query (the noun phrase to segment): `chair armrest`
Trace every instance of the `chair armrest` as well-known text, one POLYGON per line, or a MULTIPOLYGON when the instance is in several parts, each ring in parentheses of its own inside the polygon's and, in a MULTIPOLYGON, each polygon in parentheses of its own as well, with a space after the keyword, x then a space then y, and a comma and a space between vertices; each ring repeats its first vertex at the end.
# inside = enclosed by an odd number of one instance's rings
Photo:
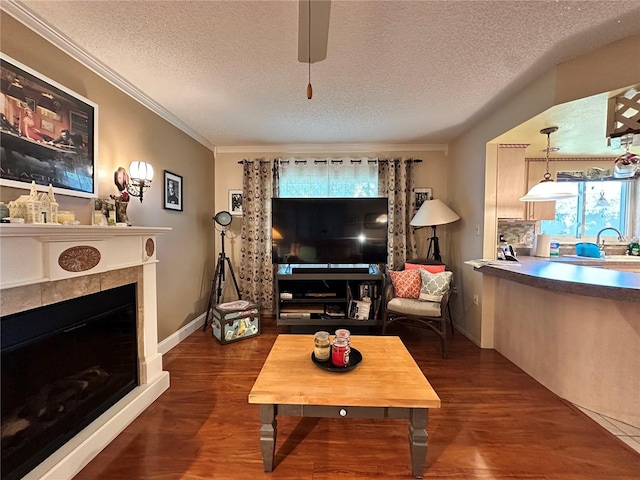
POLYGON ((384 291, 383 300, 384 305, 385 305, 391 300, 395 297, 395 291, 392 283, 388 283, 385 287, 384 291))

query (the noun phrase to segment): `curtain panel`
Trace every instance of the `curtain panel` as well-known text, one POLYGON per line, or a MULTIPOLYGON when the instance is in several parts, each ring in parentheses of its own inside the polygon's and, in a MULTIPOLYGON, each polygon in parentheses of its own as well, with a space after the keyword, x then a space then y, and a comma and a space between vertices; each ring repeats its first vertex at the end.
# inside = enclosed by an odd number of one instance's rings
POLYGON ((409 224, 415 212, 414 177, 414 166, 419 160, 408 158, 390 158, 378 163, 378 178, 379 196, 388 196, 389 206, 388 228, 389 256, 388 269, 396 270, 403 266, 406 260, 417 256, 417 247, 414 229, 409 224))
POLYGON ((273 281, 274 275, 271 254, 271 200, 274 189, 274 178, 277 178, 277 170, 272 169, 274 162, 263 159, 243 160, 243 210, 241 236, 241 258, 239 272, 239 282, 242 298, 247 299, 257 304, 263 309, 274 310, 274 296, 273 281))

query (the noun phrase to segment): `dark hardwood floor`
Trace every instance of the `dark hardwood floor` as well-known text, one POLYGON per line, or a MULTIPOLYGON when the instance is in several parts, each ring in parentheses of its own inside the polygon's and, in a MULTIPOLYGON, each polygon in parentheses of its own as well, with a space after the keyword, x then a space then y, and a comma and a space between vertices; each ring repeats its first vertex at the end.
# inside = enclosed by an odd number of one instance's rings
MULTIPOLYGON (((261 336, 222 346, 210 334, 199 330, 164 356, 165 369, 171 373, 171 387, 103 451, 77 475, 76 479, 275 479, 411 479, 407 422, 399 420, 320 419, 279 417, 274 472, 263 473, 259 441, 258 406, 247 404, 248 393, 278 333, 288 333, 288 329, 276 326, 273 318, 263 318, 261 336)), ((480 349, 458 332, 453 336, 448 360, 440 359, 438 340, 428 332, 396 327, 388 333, 399 335, 442 400, 442 409, 430 411, 428 451, 424 478, 469 479, 640 479, 640 455, 572 406, 553 394, 495 351, 480 349)))

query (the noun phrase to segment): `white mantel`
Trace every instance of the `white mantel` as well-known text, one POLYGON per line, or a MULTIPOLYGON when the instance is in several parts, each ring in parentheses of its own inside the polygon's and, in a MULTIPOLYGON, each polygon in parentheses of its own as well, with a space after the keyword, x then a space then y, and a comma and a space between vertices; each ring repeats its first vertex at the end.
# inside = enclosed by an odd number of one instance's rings
POLYGON ((138 349, 140 385, 28 474, 25 478, 54 480, 71 479, 169 387, 169 373, 162 370, 162 357, 157 348, 156 235, 172 230, 168 228, 134 227, 113 227, 43 224, 34 225, 2 224, 0 228, 0 315, 5 315, 65 300, 130 283, 137 283, 138 307, 138 349))

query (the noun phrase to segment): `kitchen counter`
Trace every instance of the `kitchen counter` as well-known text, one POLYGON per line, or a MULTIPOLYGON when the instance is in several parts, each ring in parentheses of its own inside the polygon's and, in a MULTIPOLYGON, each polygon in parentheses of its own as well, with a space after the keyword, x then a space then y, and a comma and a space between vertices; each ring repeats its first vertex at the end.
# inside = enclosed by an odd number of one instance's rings
MULTIPOLYGON (((483 274, 481 302, 483 329, 491 340, 493 348, 560 397, 587 409, 640 428, 640 355, 640 277, 639 273, 608 269, 618 260, 613 258, 597 259, 567 256, 548 259, 533 257, 519 257, 520 262, 503 262, 474 267, 475 271, 483 274)), ((622 263, 640 264, 637 260, 623 259, 622 263)))
POLYGON ((610 269, 618 263, 627 265, 631 262, 637 263, 640 269, 640 259, 611 257, 603 259, 572 256, 564 256, 551 259, 532 257, 519 257, 519 263, 506 261, 498 265, 494 264, 475 267, 475 271, 531 286, 556 292, 640 303, 640 274, 637 273, 610 269))

